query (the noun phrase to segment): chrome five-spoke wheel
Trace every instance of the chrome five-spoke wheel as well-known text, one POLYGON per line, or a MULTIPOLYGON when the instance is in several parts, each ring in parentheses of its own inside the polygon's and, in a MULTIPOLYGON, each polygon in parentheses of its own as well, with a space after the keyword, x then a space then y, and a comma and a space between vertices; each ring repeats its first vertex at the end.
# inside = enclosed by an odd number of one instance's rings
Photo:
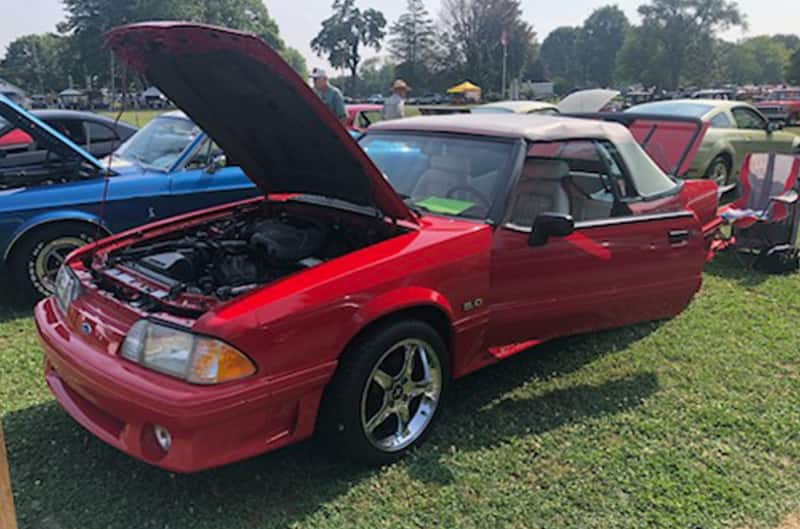
POLYGON ((426 322, 414 319, 399 319, 375 325, 353 341, 342 354, 337 371, 322 401, 317 423, 321 439, 338 454, 371 465, 381 465, 394 462, 422 443, 440 414, 450 375, 449 355, 442 334, 426 322))
POLYGON ((439 403, 442 387, 442 375, 438 357, 430 344, 418 339, 406 339, 389 348, 379 360, 371 373, 361 399, 361 415, 362 427, 369 442, 382 451, 391 452, 402 450, 418 439, 428 426, 439 403))

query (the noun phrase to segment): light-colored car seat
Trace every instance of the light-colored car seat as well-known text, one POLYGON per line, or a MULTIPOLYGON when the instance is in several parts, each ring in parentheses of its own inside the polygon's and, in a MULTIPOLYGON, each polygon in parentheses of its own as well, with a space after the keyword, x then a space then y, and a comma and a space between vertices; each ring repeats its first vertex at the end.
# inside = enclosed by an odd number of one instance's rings
MULTIPOLYGON (((469 159, 465 157, 449 156, 431 156, 428 169, 421 175, 414 188, 412 195, 413 199, 424 199, 428 197, 438 197, 447 198, 451 190, 459 186, 468 185, 468 177, 470 169, 469 159)), ((461 198, 458 196, 450 196, 450 198, 461 198)))
POLYGON ((515 198, 510 221, 515 225, 527 227, 532 226, 535 219, 540 213, 551 213, 570 214, 570 208, 569 197, 563 186, 564 180, 569 174, 569 167, 566 162, 558 160, 545 160, 538 159, 527 161, 522 173, 515 198))

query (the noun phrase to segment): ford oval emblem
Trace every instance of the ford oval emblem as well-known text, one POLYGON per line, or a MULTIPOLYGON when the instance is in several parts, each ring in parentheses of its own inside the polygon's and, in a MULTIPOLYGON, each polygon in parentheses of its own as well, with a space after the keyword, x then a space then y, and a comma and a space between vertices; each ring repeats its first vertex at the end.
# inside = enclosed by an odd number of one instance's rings
POLYGON ((92 330, 92 325, 88 322, 82 322, 80 326, 80 330, 83 335, 87 335, 91 334, 92 330))

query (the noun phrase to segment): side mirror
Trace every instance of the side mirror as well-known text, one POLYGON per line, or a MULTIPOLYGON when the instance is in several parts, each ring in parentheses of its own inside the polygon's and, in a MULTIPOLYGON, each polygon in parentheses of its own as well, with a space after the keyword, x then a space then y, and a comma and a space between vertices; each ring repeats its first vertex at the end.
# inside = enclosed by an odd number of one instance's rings
POLYGON ((776 121, 770 121, 767 123, 766 130, 769 134, 770 133, 778 131, 783 130, 784 127, 782 122, 776 121))
POLYGON ((536 217, 529 239, 529 245, 535 247, 545 245, 550 237, 565 237, 570 235, 575 231, 574 221, 571 215, 553 213, 542 213, 536 217))
POLYGON ((205 172, 209 174, 213 174, 219 170, 225 168, 227 165, 227 159, 225 154, 221 153, 214 156, 210 163, 204 168, 205 172))

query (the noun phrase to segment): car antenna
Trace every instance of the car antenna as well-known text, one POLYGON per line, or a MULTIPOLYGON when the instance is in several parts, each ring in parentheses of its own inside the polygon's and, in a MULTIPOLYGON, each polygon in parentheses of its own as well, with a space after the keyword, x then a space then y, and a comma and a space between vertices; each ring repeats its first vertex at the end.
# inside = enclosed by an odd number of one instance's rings
MULTIPOLYGON (((103 188, 100 205, 98 212, 99 222, 96 229, 95 239, 95 245, 92 250, 90 263, 94 261, 97 249, 96 242, 103 234, 105 222, 105 212, 111 175, 112 171, 111 167, 113 160, 114 154, 119 145, 115 145, 119 140, 118 127, 122 116, 126 110, 127 92, 127 64, 123 63, 122 67, 121 102, 118 112, 114 120, 114 138, 112 141, 112 146, 111 153, 107 156, 106 169, 104 172, 104 179, 103 188)), ((112 92, 112 107, 113 109, 113 103, 114 95, 112 92)), ((111 74, 113 77, 113 70, 111 74)))

